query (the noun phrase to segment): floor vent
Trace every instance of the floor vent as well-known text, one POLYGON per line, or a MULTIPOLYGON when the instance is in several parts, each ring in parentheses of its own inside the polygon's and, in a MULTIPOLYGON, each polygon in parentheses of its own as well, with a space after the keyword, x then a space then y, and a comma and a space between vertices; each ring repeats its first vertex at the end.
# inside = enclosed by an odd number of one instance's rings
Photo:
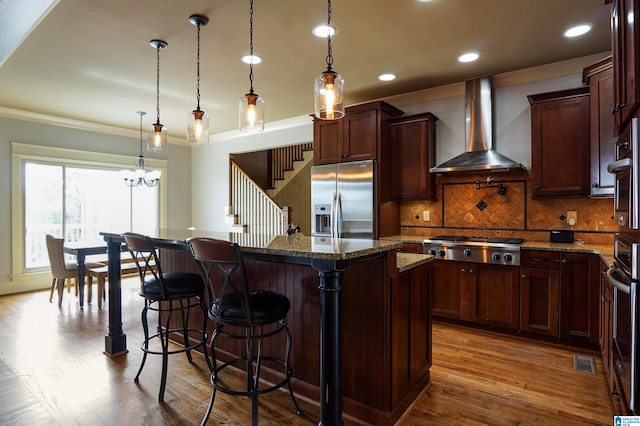
POLYGON ((575 354, 573 355, 574 365, 574 370, 586 372, 593 374, 596 374, 595 360, 593 357, 575 354))

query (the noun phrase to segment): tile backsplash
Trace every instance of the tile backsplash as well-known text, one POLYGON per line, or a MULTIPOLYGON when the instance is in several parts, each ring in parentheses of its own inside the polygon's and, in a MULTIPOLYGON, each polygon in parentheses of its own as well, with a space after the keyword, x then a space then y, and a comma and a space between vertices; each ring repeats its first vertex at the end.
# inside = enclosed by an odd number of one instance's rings
POLYGON ((549 230, 572 230, 583 240, 596 243, 610 241, 613 233, 617 231, 617 226, 612 217, 613 211, 613 198, 591 199, 587 197, 572 197, 531 199, 531 179, 528 171, 517 170, 508 172, 443 175, 437 177, 437 201, 404 201, 401 205, 401 219, 402 233, 410 235, 432 235, 443 230, 458 229, 465 232, 490 231, 480 233, 506 236, 527 233, 530 240, 532 234, 538 234, 540 239, 547 238, 549 230), (577 211, 577 221, 575 226, 569 226, 566 221, 567 211, 577 211), (429 211, 430 222, 424 221, 423 211, 429 211))

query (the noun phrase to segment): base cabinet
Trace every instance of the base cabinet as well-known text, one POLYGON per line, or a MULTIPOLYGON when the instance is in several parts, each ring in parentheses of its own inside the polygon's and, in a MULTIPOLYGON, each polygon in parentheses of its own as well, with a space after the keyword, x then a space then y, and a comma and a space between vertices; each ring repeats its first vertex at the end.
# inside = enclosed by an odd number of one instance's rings
POLYGON ((508 328, 517 330, 519 326, 519 271, 518 267, 503 266, 447 261, 433 261, 432 266, 433 300, 433 316, 467 321, 479 324, 508 328))
POLYGON ((392 278, 392 357, 391 361, 392 369, 391 379, 392 385, 391 397, 393 406, 399 404, 410 392, 428 373, 432 363, 431 306, 430 302, 429 265, 423 265, 397 275, 392 278))

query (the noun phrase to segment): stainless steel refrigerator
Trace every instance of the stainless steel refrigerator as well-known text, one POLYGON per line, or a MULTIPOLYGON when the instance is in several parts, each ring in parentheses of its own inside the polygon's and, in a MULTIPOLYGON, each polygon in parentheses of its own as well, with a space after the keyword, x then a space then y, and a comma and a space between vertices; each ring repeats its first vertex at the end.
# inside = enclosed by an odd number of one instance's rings
POLYGON ((373 160, 316 166, 312 167, 311 176, 312 235, 339 238, 374 238, 374 193, 374 169, 376 165, 373 160))

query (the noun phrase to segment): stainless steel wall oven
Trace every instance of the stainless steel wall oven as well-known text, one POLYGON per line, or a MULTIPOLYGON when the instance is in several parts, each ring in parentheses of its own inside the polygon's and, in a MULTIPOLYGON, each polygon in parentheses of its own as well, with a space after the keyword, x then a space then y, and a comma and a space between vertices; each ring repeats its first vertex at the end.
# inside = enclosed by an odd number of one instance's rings
POLYGON ((638 340, 637 336, 638 328, 638 281, 640 281, 640 243, 632 237, 620 234, 616 234, 614 242, 614 253, 615 263, 607 272, 607 280, 612 284, 614 292, 613 313, 613 360, 615 372, 619 378, 622 388, 620 389, 632 412, 640 415, 640 391, 639 386, 638 340))
POLYGON ((640 154, 639 143, 640 136, 638 133, 638 118, 634 117, 628 127, 628 131, 621 134, 616 145, 616 160, 608 165, 608 171, 616 175, 615 184, 615 194, 614 199, 615 219, 620 227, 635 230, 640 229, 640 163, 639 158, 640 154))

